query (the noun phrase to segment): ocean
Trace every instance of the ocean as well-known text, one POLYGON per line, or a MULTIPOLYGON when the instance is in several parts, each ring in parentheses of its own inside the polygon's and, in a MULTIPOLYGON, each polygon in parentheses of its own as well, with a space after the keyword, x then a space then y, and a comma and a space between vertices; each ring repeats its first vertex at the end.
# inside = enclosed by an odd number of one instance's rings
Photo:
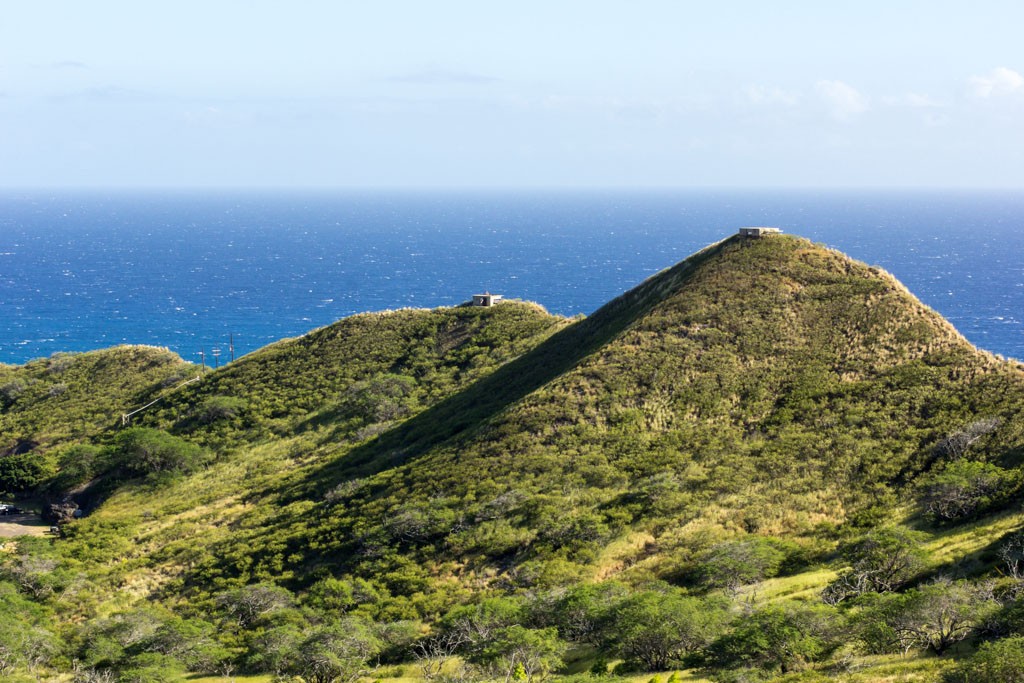
POLYGON ((238 356, 282 338, 295 336, 360 311, 456 305, 483 291, 536 301, 558 315, 587 314, 643 279, 747 225, 771 225, 833 247, 894 274, 923 301, 944 315, 976 346, 1007 356, 1024 359, 1024 192, 771 191, 353 192, 18 192, 0 192, 0 362, 18 363, 57 352, 89 350, 124 343, 166 346, 191 361, 217 347, 226 361, 231 338, 238 356))

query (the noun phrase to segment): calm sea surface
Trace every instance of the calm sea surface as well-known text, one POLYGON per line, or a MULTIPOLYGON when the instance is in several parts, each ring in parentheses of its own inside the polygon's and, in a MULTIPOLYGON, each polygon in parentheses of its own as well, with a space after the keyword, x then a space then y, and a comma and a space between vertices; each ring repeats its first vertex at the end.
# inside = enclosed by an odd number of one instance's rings
POLYGON ((556 314, 588 313, 651 274, 746 225, 773 225, 827 244, 893 273, 926 303, 941 312, 978 347, 1024 359, 1024 193, 622 192, 558 193, 75 193, 7 192, 0 195, 0 362, 16 363, 60 351, 83 351, 127 342, 165 346, 194 361, 201 349, 221 348, 225 358, 230 333, 238 355, 362 311, 457 304, 484 290, 539 302, 556 314))

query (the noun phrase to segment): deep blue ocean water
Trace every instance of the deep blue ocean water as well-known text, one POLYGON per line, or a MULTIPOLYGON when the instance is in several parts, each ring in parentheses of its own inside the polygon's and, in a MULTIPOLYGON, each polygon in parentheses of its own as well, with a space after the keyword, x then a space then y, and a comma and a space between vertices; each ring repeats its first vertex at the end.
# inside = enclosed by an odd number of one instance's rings
POLYGON ((663 191, 472 193, 190 193, 16 192, 0 192, 0 362, 16 363, 62 351, 80 351, 129 342, 165 346, 194 361, 201 349, 221 348, 226 359, 229 333, 239 355, 284 337, 295 336, 356 312, 457 304, 484 290, 536 301, 558 314, 588 313, 641 280, 746 225, 772 225, 832 246, 856 258, 886 268, 982 349, 1024 359, 1024 192, 809 192, 663 191))

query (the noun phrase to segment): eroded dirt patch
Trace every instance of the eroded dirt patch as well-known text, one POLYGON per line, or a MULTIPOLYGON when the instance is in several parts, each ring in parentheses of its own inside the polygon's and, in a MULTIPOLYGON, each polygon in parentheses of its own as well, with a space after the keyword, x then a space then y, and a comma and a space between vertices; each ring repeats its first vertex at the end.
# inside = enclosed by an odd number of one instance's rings
POLYGON ((38 536, 46 535, 49 531, 50 525, 43 521, 38 515, 30 514, 19 514, 13 515, 0 516, 0 538, 10 538, 27 535, 38 536))

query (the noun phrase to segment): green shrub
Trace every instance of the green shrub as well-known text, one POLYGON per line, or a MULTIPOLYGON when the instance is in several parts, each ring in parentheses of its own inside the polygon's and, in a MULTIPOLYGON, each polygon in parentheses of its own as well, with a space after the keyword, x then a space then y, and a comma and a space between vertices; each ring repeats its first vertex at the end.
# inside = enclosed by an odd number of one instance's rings
POLYGON ((865 601, 858 616, 861 639, 871 652, 894 652, 904 654, 913 650, 930 651, 940 656, 951 647, 972 635, 979 626, 995 617, 998 606, 985 587, 962 581, 955 582, 942 580, 898 594, 876 595, 865 601))
POLYGON ((0 457, 0 490, 10 492, 22 492, 29 491, 39 486, 53 476, 56 470, 53 459, 34 452, 29 452, 21 454, 0 457))
POLYGON ((75 444, 64 449, 57 453, 57 474, 47 488, 59 492, 74 488, 91 480, 98 472, 103 451, 100 447, 89 444, 75 444))
POLYGON ((247 401, 238 397, 228 396, 211 396, 203 401, 196 411, 196 420, 202 424, 210 424, 221 420, 235 418, 247 405, 247 401))
POLYGON ((107 454, 107 465, 109 469, 131 477, 136 477, 165 472, 186 473, 194 470, 204 462, 205 452, 198 446, 161 430, 142 427, 128 429, 118 434, 107 454))
POLYGON ((960 664, 953 670, 947 673, 944 680, 948 683, 1024 683, 1024 637, 1014 637, 983 644, 973 656, 960 664))
POLYGON ((28 387, 28 384, 24 379, 18 378, 0 385, 0 409, 6 409, 11 406, 24 394, 28 387))

